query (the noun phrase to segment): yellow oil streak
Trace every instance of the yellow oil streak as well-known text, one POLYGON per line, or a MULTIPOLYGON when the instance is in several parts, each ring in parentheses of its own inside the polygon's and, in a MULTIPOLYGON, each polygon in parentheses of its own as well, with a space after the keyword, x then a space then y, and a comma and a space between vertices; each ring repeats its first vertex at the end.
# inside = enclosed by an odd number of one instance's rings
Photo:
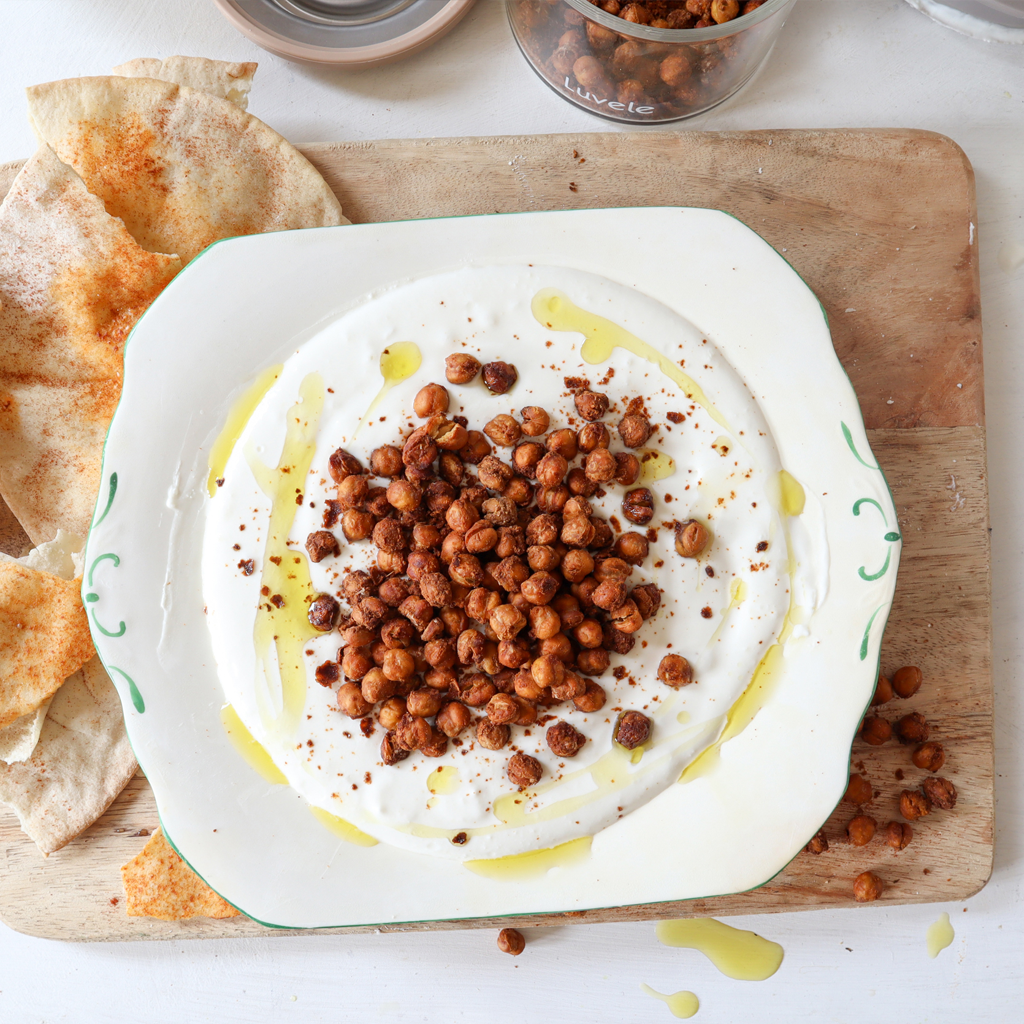
POLYGON ((546 849, 491 859, 468 860, 464 862, 464 867, 478 875, 497 880, 508 881, 520 881, 541 877, 554 867, 569 867, 580 863, 590 856, 592 837, 586 836, 546 849))
POLYGON ((406 341, 394 343, 385 348, 380 357, 380 372, 384 381, 380 390, 371 402, 353 434, 353 439, 360 432, 387 393, 396 385, 412 376, 420 367, 422 360, 421 351, 415 343, 406 341))
POLYGON ((638 450, 637 455, 641 467, 640 482, 645 483, 658 481, 672 476, 676 471, 675 461, 668 454, 656 449, 646 448, 638 450))
POLYGON ((441 766, 430 773, 426 781, 427 788, 433 795, 447 795, 452 793, 458 788, 459 780, 459 773, 457 768, 452 766, 441 766))
POLYGON ((247 461, 260 488, 272 501, 261 575, 263 594, 256 612, 253 635, 256 655, 267 689, 257 688, 261 714, 267 725, 276 723, 285 731, 291 731, 298 722, 305 705, 307 678, 302 652, 308 641, 319 634, 308 622, 308 605, 314 594, 308 562, 302 549, 287 546, 304 483, 316 448, 315 438, 324 399, 324 385, 319 373, 309 373, 300 384, 299 400, 287 413, 285 441, 278 465, 272 469, 261 462, 253 450, 246 451, 247 461), (272 648, 276 654, 276 670, 271 655, 272 648))
POLYGON ((926 935, 927 950, 929 957, 934 958, 944 949, 951 945, 955 937, 955 932, 950 922, 949 913, 943 913, 928 929, 926 935))
POLYGON ((657 939, 667 946, 696 949, 705 955, 722 974, 737 980, 765 980, 773 975, 781 965, 784 955, 783 947, 752 932, 737 929, 711 918, 662 921, 656 925, 657 939))
POLYGON ((728 422, 709 400, 698 384, 677 365, 656 349, 612 321, 577 306, 563 293, 556 289, 543 289, 535 295, 531 305, 533 315, 538 322, 556 331, 583 333, 586 339, 580 351, 583 360, 592 365, 608 361, 615 348, 622 348, 653 364, 681 388, 687 398, 702 406, 719 425, 732 432, 728 422))
POLYGON ((803 487, 786 469, 779 470, 778 478, 780 493, 779 507, 784 514, 790 516, 796 516, 801 515, 805 507, 806 495, 803 487))
POLYGON ((310 805, 310 810, 314 817, 331 832, 349 843, 365 847, 371 847, 378 844, 378 840, 362 831, 347 821, 321 808, 310 805))
POLYGON ((229 703, 222 707, 220 714, 222 724, 231 744, 247 763, 269 783, 287 785, 288 780, 274 763, 264 747, 255 740, 242 722, 234 708, 229 703))
POLYGON ((283 367, 278 364, 264 370, 231 407, 223 428, 210 449, 208 464, 210 469, 207 488, 209 494, 212 498, 217 492, 217 480, 223 478, 227 462, 238 439, 259 403, 279 376, 283 367))
POLYGON ((694 993, 687 991, 682 991, 671 994, 662 994, 642 982, 640 986, 642 992, 665 1003, 674 1017, 681 1019, 687 1019, 692 1017, 698 1012, 700 1005, 698 998, 694 993))

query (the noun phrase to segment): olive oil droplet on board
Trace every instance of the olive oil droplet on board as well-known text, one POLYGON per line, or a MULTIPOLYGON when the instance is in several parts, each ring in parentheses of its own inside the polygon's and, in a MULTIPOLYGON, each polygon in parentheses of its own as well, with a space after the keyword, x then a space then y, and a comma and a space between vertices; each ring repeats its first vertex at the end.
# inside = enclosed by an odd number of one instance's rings
POLYGON ((682 991, 670 994, 665 994, 658 992, 643 982, 640 986, 642 992, 665 1003, 673 1015, 680 1019, 688 1019, 692 1017, 698 1012, 700 1005, 698 998, 692 991, 682 991))
POLYGON ((422 353, 414 342, 404 341, 391 344, 381 352, 379 367, 384 382, 380 390, 371 402, 352 435, 354 440, 387 393, 395 386, 412 376, 419 368, 422 362, 422 353))
POLYGON ((463 866, 474 873, 492 879, 506 881, 518 881, 542 877, 553 867, 567 867, 581 862, 590 855, 592 837, 587 836, 573 840, 552 848, 491 859, 467 860, 463 866))
POLYGON ((214 496, 218 489, 217 480, 223 478, 226 465, 237 441, 258 405, 272 385, 278 379, 283 368, 281 363, 263 370, 256 379, 233 404, 230 409, 223 428, 211 447, 208 460, 209 472, 207 487, 210 497, 214 496))
POLYGON ((951 945, 956 935, 950 921, 949 914, 944 912, 928 929, 926 935, 927 949, 929 957, 934 958, 944 949, 951 945))
POLYGON ((314 817, 330 831, 346 841, 355 845, 370 847, 377 845, 378 840, 357 828, 349 822, 321 808, 310 805, 310 810, 314 817))
POLYGON ((256 741, 240 719, 232 705, 227 704, 222 707, 220 714, 221 721, 229 740, 234 748, 251 767, 270 783, 287 785, 288 780, 273 761, 263 746, 256 741))
POLYGON ((695 949, 703 953, 722 974, 737 980, 766 980, 776 972, 783 961, 784 951, 781 945, 761 937, 752 932, 734 928, 711 918, 662 921, 656 925, 657 939, 667 946, 695 949))

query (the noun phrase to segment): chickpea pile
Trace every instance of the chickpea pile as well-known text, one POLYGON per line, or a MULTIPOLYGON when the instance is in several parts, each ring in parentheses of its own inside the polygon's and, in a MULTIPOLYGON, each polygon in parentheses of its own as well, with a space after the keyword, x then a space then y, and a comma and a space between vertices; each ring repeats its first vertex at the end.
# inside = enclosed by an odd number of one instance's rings
MULTIPOLYGON (((909 712, 892 724, 875 713, 865 716, 858 737, 870 746, 879 746, 896 737, 900 744, 914 747, 911 758, 914 767, 932 773, 923 779, 918 790, 903 789, 898 798, 898 811, 904 821, 891 820, 881 832, 886 843, 896 854, 905 849, 913 840, 913 828, 908 822, 917 822, 935 809, 950 810, 956 806, 958 793, 951 780, 935 776, 945 763, 945 751, 942 744, 929 740, 931 728, 924 716, 918 712, 909 712)), ((876 820, 863 812, 863 805, 870 803, 875 795, 870 783, 859 772, 851 774, 843 801, 857 805, 861 811, 846 824, 847 841, 854 846, 867 846, 879 830, 876 820)), ((879 675, 871 708, 881 707, 895 698, 908 699, 918 692, 923 682, 923 674, 917 666, 907 666, 899 669, 890 677, 879 675)), ((878 899, 884 890, 884 883, 872 872, 864 872, 855 880, 854 897, 859 902, 869 902, 878 899)), ((808 853, 821 854, 830 848, 823 830, 819 832, 806 847, 808 853)), ((899 779, 904 778, 902 769, 896 774, 899 779)))
MULTIPOLYGON (((376 550, 376 565, 344 575, 341 590, 351 610, 344 616, 332 595, 322 594, 310 604, 310 620, 318 630, 339 629, 342 640, 337 662, 321 664, 315 675, 324 686, 337 684, 337 708, 352 719, 378 720, 386 731, 380 749, 382 763, 393 766, 415 751, 439 758, 469 730, 481 748, 498 752, 511 744, 513 727, 534 725, 543 710, 559 707, 561 718, 545 730, 547 744, 555 758, 573 758, 588 740, 565 716, 598 712, 606 702, 606 690, 593 679, 609 669, 611 653, 629 653, 644 622, 658 612, 662 593, 654 584, 630 582, 648 554, 648 539, 638 531, 616 535, 587 500, 603 486, 635 484, 641 468, 631 452, 610 453, 611 431, 600 419, 609 409, 608 397, 579 385, 574 404, 584 423, 579 430, 550 428, 550 415, 538 406, 522 409, 519 418, 501 412, 477 431, 463 417, 448 418, 449 394, 444 386, 430 382, 415 395, 414 412, 424 422, 398 444, 373 450, 368 472, 353 455, 339 448, 328 461, 338 497, 329 501, 322 530, 310 534, 305 545, 313 562, 339 553, 332 527, 339 524, 348 543, 369 542, 376 550)), ((487 388, 501 394, 515 383, 515 368, 503 363, 480 364, 466 353, 456 353, 445 361, 448 382, 464 384, 481 372, 487 388)), ((635 448, 649 440, 652 426, 634 402, 615 428, 624 446, 635 448)), ((516 751, 505 765, 508 779, 521 789, 537 784, 545 769, 536 758, 516 751)), ((627 711, 618 721, 614 737, 629 750, 647 740, 651 722, 638 711, 627 711)), ((673 689, 693 682, 693 671, 684 657, 669 654, 659 666, 658 679, 673 689)))
POLYGON ((608 108, 616 112, 626 106, 633 116, 673 117, 703 108, 745 75, 742 51, 749 45, 742 33, 715 40, 684 44, 686 32, 681 32, 680 44, 650 42, 629 34, 633 26, 675 30, 701 29, 729 23, 759 8, 765 0, 657 0, 589 0, 596 8, 622 22, 621 33, 588 18, 572 7, 543 0, 524 0, 513 13, 534 63, 556 86, 590 92, 599 103, 622 104, 608 108))

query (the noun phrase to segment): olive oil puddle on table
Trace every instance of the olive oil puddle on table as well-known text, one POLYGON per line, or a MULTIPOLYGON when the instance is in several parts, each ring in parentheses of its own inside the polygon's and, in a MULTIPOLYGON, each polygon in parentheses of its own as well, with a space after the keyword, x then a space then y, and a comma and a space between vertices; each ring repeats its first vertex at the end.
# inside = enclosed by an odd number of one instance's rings
POLYGON ((667 946, 696 949, 707 957, 722 974, 737 980, 763 981, 772 976, 780 968, 784 955, 783 947, 752 932, 738 929, 711 918, 697 918, 663 921, 657 923, 656 932, 658 940, 667 946))
POLYGON ((647 995, 666 1003, 673 1016, 680 1019, 687 1019, 692 1017, 698 1012, 700 1004, 696 995, 692 992, 686 990, 670 994, 664 994, 657 991, 642 982, 640 986, 642 992, 647 995))
POLYGON ((929 957, 934 958, 944 949, 951 945, 955 937, 955 932, 950 921, 949 914, 944 912, 928 929, 926 935, 927 950, 929 957))

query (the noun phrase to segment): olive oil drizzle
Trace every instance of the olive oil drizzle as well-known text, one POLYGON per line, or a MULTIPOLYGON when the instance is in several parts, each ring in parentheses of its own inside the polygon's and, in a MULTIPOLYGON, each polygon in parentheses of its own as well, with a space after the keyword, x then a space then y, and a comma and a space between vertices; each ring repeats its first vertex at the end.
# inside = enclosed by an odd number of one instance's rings
POLYGON ((263 370, 256 379, 232 405, 222 429, 211 447, 208 459, 209 472, 207 484, 208 493, 212 498, 217 492, 218 486, 217 481, 223 479, 226 465, 237 441, 253 413, 274 382, 278 379, 283 368, 281 363, 263 370))
POLYGON ((226 703, 221 709, 220 716, 222 724, 231 744, 247 763, 267 781, 274 784, 287 784, 287 779, 271 758, 265 748, 254 739, 237 714, 232 705, 226 703))
POLYGON ((404 341, 394 343, 385 348, 381 354, 379 366, 384 382, 381 388, 368 407, 353 434, 353 440, 359 433, 385 396, 393 387, 412 376, 419 368, 422 362, 422 355, 418 346, 413 342, 404 341))
POLYGON ((589 857, 593 837, 584 836, 551 848, 489 859, 471 860, 462 863, 465 868, 484 877, 505 881, 520 881, 540 877, 555 867, 570 867, 583 861, 589 857))
POLYGON ((310 805, 309 809, 314 817, 331 832, 347 842, 364 847, 371 847, 378 844, 378 840, 357 828, 349 822, 315 805, 310 805))
POLYGON ((784 947, 753 932, 738 929, 711 918, 697 918, 660 921, 656 927, 656 936, 666 946, 696 949, 704 954, 722 974, 737 980, 762 981, 772 976, 780 967, 784 957, 784 947))
POLYGON ((926 935, 927 950, 929 957, 934 958, 944 949, 951 945, 955 937, 955 933, 950 921, 948 912, 944 912, 928 929, 926 935))
POLYGON ((276 726, 287 734, 295 728, 305 705, 307 677, 303 651, 308 641, 319 634, 308 621, 308 606, 314 595, 307 558, 302 550, 287 544, 298 507, 304 497, 302 490, 316 447, 316 433, 324 400, 324 383, 319 373, 310 373, 300 382, 299 401, 287 412, 285 441, 277 467, 265 466, 250 445, 245 455, 257 483, 272 503, 261 573, 261 599, 256 611, 253 636, 258 668, 256 694, 262 720, 267 727, 276 726), (271 653, 272 648, 276 657, 276 670, 271 653))
POLYGON ((558 332, 576 332, 584 335, 586 339, 579 352, 584 361, 592 365, 608 361, 615 348, 622 348, 653 364, 681 388, 686 397, 703 407, 715 422, 731 433, 732 429, 724 417, 710 401, 697 383, 677 365, 655 348, 612 321, 577 306, 561 291, 550 288, 539 291, 532 300, 531 309, 536 321, 558 332))

